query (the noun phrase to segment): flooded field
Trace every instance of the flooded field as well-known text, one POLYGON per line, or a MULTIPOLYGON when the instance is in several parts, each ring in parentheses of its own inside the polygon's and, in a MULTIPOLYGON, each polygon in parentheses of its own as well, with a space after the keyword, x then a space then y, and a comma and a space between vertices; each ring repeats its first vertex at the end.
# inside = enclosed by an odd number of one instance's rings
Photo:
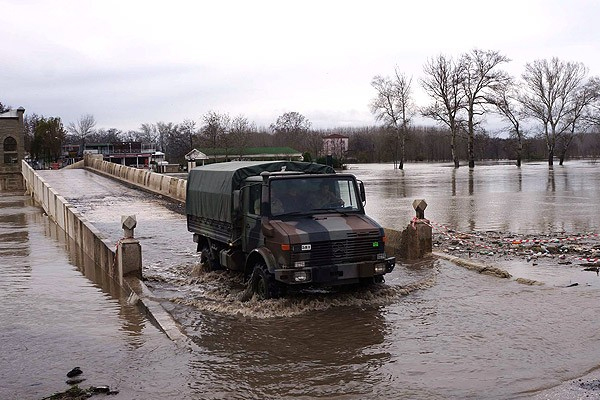
MULTIPOLYGON (((376 398, 530 398, 541 390, 581 376, 599 366, 600 304, 596 274, 585 275, 590 283, 568 288, 572 271, 547 263, 548 273, 536 272, 539 279, 551 276, 543 286, 531 286, 470 271, 446 261, 433 259, 411 265, 398 265, 385 284, 368 289, 295 293, 284 299, 242 303, 238 298, 244 288, 239 276, 218 272, 193 275, 198 258, 179 206, 153 195, 132 189, 83 170, 43 171, 43 177, 115 243, 121 236, 120 215, 137 214, 136 235, 142 242, 144 274, 150 287, 197 345, 182 355, 141 317, 136 322, 143 326, 136 345, 120 344, 121 327, 118 316, 124 306, 117 296, 109 295, 90 282, 78 284, 92 288, 73 290, 85 299, 75 302, 82 320, 66 321, 64 325, 103 325, 109 337, 118 336, 104 345, 110 362, 95 361, 104 371, 112 370, 114 359, 133 364, 133 372, 120 373, 117 386, 139 390, 137 398, 161 398, 168 392, 172 398, 308 398, 321 397, 351 399, 376 398)), ((390 165, 352 165, 349 170, 365 182, 368 196, 367 212, 385 226, 401 230, 414 215, 411 204, 416 197, 428 200, 426 216, 436 223, 460 231, 501 231, 524 235, 593 232, 600 224, 600 166, 580 161, 549 171, 546 165, 527 164, 520 170, 512 166, 478 166, 473 172, 464 167, 457 171, 445 164, 408 164, 405 171, 394 171, 390 165)), ((8 222, 4 233, 29 231, 23 241, 25 247, 43 245, 56 250, 40 252, 40 268, 60 259, 58 269, 81 275, 69 262, 64 245, 45 231, 47 224, 32 205, 22 206, 1 203, 0 212, 19 215, 27 229, 8 222)), ((15 308, 34 309, 38 303, 28 296, 0 304, 0 314, 10 315, 15 308)), ((24 331, 53 332, 53 323, 21 315, 24 331)), ((56 357, 51 345, 44 356, 44 346, 38 345, 39 358, 23 359, 24 368, 45 369, 40 359, 56 357)), ((64 275, 47 278, 62 301, 76 295, 63 289, 64 275)), ((11 372, 12 389, 28 388, 29 379, 11 372)), ((95 338, 72 346, 97 355, 95 338)), ((0 280, 12 287, 12 268, 0 268, 0 280)), ((532 264, 515 257, 508 265, 519 263, 522 274, 530 273, 532 264)), ((114 375, 106 374, 109 385, 118 379, 114 375)), ((7 360, 0 371, 11 371, 7 360)), ((3 338, 12 334, 0 327, 3 338)), ((136 398, 120 393, 117 398, 136 398)), ((48 372, 39 372, 48 381, 48 372)))

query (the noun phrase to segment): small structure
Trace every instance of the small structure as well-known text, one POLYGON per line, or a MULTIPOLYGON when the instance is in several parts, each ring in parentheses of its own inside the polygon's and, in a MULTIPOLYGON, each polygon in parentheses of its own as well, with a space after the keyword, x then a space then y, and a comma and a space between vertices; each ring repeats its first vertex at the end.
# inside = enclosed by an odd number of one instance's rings
POLYGON ((231 148, 208 148, 202 149, 202 152, 206 154, 211 162, 232 161, 232 160, 241 161, 266 161, 277 160, 302 161, 303 159, 302 153, 290 147, 265 147, 237 148, 233 147, 231 148))
MULTIPOLYGON (((158 152, 153 144, 138 142, 116 142, 114 143, 85 143, 83 150, 83 154, 101 154, 106 161, 137 168, 148 168, 153 161, 156 163, 164 159, 164 153, 158 152)), ((67 147, 63 146, 63 154, 67 147)))
POLYGON ((323 137, 323 150, 324 154, 328 156, 332 156, 340 160, 344 159, 345 155, 348 150, 349 137, 339 134, 333 134, 323 137))
POLYGON ((25 110, 22 106, 15 110, 9 110, 0 114, 0 190, 19 190, 23 189, 23 179, 21 173, 21 161, 24 155, 24 121, 23 119, 25 110))
POLYGON ((202 166, 206 162, 204 161, 209 159, 209 157, 208 156, 197 149, 194 148, 189 152, 185 155, 185 159, 186 159, 188 163, 188 167, 187 170, 189 171, 198 165, 196 164, 197 160, 202 160, 202 166))

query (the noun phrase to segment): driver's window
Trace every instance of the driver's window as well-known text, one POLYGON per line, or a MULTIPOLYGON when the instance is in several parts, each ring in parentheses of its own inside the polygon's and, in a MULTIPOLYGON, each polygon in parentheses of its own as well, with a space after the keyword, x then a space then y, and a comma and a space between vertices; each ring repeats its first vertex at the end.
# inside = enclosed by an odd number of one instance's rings
POLYGON ((249 214, 256 215, 260 215, 261 195, 261 184, 258 184, 247 187, 247 191, 248 195, 247 197, 247 201, 245 205, 245 212, 249 214))

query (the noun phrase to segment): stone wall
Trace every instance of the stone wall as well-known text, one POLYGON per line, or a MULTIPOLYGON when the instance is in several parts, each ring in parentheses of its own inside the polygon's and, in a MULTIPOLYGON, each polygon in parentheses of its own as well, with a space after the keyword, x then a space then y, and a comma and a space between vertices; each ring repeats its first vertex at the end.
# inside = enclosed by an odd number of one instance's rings
POLYGON ((117 277, 117 269, 114 261, 115 257, 114 246, 109 240, 78 212, 76 208, 69 203, 51 187, 24 161, 22 161, 22 171, 27 191, 42 207, 47 214, 70 238, 74 240, 77 245, 81 247, 84 253, 92 259, 112 277, 117 277))
POLYGON ((92 169, 96 172, 149 191, 166 196, 178 201, 185 202, 186 194, 186 180, 168 176, 143 169, 134 168, 119 164, 103 161, 102 156, 92 155, 86 155, 84 164, 86 168, 92 169))

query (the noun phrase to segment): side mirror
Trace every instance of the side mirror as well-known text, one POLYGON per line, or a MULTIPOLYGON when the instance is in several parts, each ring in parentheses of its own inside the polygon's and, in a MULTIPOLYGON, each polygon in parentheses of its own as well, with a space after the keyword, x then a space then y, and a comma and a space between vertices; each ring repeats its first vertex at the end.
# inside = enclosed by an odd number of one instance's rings
POLYGON ((362 181, 358 181, 359 183, 359 189, 361 200, 363 204, 363 207, 366 203, 366 194, 364 184, 362 181))
POLYGON ((239 214, 242 208, 241 205, 241 191, 239 190, 234 190, 233 193, 233 210, 235 214, 239 214))

